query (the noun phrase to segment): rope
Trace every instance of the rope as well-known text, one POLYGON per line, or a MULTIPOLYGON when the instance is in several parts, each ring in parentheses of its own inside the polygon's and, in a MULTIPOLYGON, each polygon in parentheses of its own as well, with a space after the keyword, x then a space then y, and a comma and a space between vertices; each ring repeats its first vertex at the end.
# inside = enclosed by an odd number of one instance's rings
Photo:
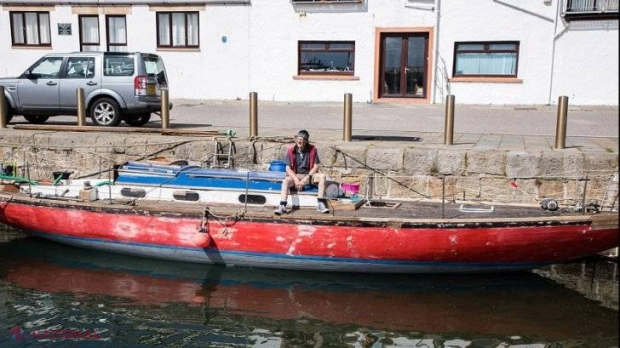
POLYGON ((213 217, 218 224, 224 228, 221 234, 226 234, 228 227, 232 226, 242 219, 245 215, 245 211, 239 210, 232 214, 227 216, 219 215, 212 212, 208 206, 205 206, 202 218, 198 225, 198 233, 209 233, 209 226, 208 222, 209 216, 213 217))

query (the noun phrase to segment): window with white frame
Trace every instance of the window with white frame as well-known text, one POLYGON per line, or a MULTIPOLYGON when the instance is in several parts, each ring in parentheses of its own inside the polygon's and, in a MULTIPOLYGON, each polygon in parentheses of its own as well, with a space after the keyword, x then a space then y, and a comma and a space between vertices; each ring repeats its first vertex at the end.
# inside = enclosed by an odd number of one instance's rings
POLYGON ((124 15, 106 15, 107 27, 107 51, 112 51, 125 52, 127 49, 126 19, 124 15))
POLYGON ((299 54, 298 75, 354 75, 354 67, 355 45, 354 41, 299 41, 299 54))
POLYGON ((99 50, 100 43, 99 32, 99 19, 97 15, 79 15, 80 33, 80 41, 81 51, 95 51, 99 50))
POLYGON ((10 12, 12 43, 13 46, 51 46, 50 25, 50 17, 49 12, 10 12))
POLYGON ((462 76, 467 77, 517 77, 517 72, 519 49, 519 42, 455 42, 454 61, 453 76, 458 77, 462 76))
POLYGON ((157 12, 157 47, 188 47, 195 48, 199 47, 199 16, 198 12, 157 12))

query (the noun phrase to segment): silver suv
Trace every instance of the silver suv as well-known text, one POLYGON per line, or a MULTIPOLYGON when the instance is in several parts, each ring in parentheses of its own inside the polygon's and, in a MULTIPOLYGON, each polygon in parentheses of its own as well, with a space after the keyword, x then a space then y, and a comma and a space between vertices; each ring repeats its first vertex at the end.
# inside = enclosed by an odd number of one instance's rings
POLYGON ((163 61, 159 55, 146 53, 96 52, 78 52, 74 53, 54 53, 45 55, 17 78, 0 78, 0 85, 4 85, 7 110, 7 124, 14 115, 23 115, 28 122, 38 124, 46 122, 50 116, 63 115, 77 115, 77 88, 83 88, 87 113, 91 118, 93 123, 99 126, 118 126, 123 119, 129 126, 141 126, 149 122, 152 112, 159 112, 161 108, 161 89, 168 89, 168 81, 163 61))

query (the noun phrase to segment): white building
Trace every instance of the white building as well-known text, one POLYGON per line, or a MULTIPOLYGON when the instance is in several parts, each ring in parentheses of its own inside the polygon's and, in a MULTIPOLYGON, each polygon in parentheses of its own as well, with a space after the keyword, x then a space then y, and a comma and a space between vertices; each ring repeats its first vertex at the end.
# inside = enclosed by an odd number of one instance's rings
POLYGON ((574 105, 618 105, 619 91, 618 50, 618 0, 468 0, 224 0, 178 1, 116 0, 54 1, 34 0, 0 1, 0 76, 17 76, 43 54, 54 51, 107 50, 156 52, 163 57, 168 71, 171 98, 208 99, 247 99, 249 92, 257 92, 260 100, 289 101, 342 101, 344 93, 352 93, 355 102, 442 104, 448 94, 456 95, 458 103, 479 104, 556 104, 559 96, 566 95, 574 105))

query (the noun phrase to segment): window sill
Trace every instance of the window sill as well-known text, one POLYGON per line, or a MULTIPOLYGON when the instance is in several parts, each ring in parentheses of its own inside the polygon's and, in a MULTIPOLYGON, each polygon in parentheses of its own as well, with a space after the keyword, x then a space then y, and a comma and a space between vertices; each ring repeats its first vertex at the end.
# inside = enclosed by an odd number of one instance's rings
POLYGON ((333 75, 335 76, 325 75, 294 75, 293 78, 295 80, 359 80, 359 77, 355 76, 333 75))
POLYGON ((200 52, 200 48, 196 47, 160 47, 156 48, 156 51, 174 51, 193 52, 200 52))
POLYGON ((14 45, 10 47, 13 49, 27 49, 46 50, 51 50, 53 46, 49 45, 14 45))
POLYGON ((523 83, 523 80, 521 79, 510 77, 456 77, 447 79, 450 82, 455 82, 478 83, 519 83, 517 84, 523 83))

